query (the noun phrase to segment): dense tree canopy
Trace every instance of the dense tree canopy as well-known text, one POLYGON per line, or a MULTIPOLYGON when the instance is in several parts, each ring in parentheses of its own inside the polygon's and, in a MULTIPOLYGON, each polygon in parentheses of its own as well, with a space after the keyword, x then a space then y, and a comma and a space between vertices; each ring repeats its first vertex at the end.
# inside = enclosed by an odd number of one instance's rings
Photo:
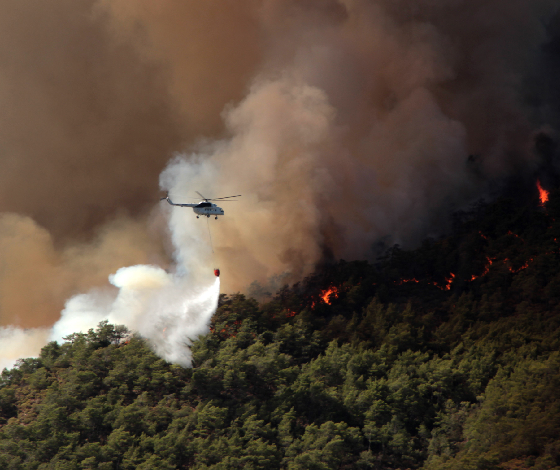
POLYGON ((241 294, 222 295, 208 335, 199 338, 193 345, 194 368, 188 370, 165 362, 154 355, 142 338, 128 335, 124 328, 103 323, 94 331, 72 334, 64 344, 49 343, 37 359, 21 359, 13 369, 3 371, 0 383, 0 468, 11 469, 315 469, 527 469, 559 469, 560 463, 560 192, 552 193, 546 207, 503 199, 460 216, 452 235, 438 240, 426 240, 417 250, 405 251, 395 245, 379 263, 342 262, 322 267, 302 283, 282 289, 275 297, 262 304, 241 294))

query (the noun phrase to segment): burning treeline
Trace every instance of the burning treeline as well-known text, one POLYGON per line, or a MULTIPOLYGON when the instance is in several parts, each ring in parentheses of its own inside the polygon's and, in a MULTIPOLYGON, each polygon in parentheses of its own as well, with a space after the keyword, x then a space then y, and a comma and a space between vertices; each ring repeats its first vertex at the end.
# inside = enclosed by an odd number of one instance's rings
MULTIPOLYGON (((265 281, 274 274, 285 274, 288 282, 303 278, 325 259, 376 257, 372 244, 412 246, 426 235, 444 230, 450 213, 484 196, 493 197, 511 178, 527 175, 532 180, 539 171, 555 176, 558 154, 553 144, 545 148, 532 145, 538 131, 554 143, 558 121, 558 60, 555 47, 558 41, 558 2, 550 0, 474 1, 251 0, 243 3, 231 0, 186 1, 64 0, 51 5, 35 0, 0 5, 0 63, 6 64, 0 77, 1 143, 6 168, 0 173, 0 259, 0 324, 33 327, 53 324, 70 295, 106 287, 107 277, 121 267, 141 263, 156 264, 192 274, 212 268, 204 226, 176 209, 168 215, 153 206, 159 195, 154 183, 161 171, 160 187, 179 200, 201 189, 213 196, 242 193, 245 197, 212 227, 224 291, 243 289, 254 280, 265 281)), ((446 289, 451 272, 434 282, 446 289)))
MULTIPOLYGON (((542 303, 546 312, 547 304, 541 300, 541 295, 557 297, 558 276, 556 268, 560 254, 560 224, 560 191, 548 191, 535 181, 535 193, 529 198, 503 198, 491 204, 482 204, 465 214, 449 236, 424 241, 420 247, 411 251, 395 246, 373 265, 363 261, 343 262, 324 266, 290 290, 282 290, 273 301, 283 306, 282 310, 277 306, 270 318, 272 322, 288 320, 297 322, 304 318, 323 326, 331 322, 333 335, 344 335, 344 331, 356 327, 354 319, 358 317, 364 326, 373 319, 364 319, 365 313, 351 308, 365 298, 373 298, 385 304, 399 305, 403 308, 408 304, 420 309, 437 323, 460 303, 468 303, 475 297, 482 298, 481 303, 502 303, 514 312, 519 296, 529 296, 542 303), (438 302, 440 307, 430 311, 438 302)), ((500 314, 499 309, 485 313, 495 320, 500 314)), ((408 319, 413 323, 418 320, 408 319)))
MULTIPOLYGON (((516 251, 514 261, 507 257, 492 256, 485 255, 482 262, 476 266, 472 266, 470 270, 475 272, 464 275, 462 284, 470 283, 487 276, 492 268, 507 269, 512 275, 528 268, 535 260, 535 255, 528 256, 519 254, 526 241, 519 235, 509 230, 500 235, 502 239, 509 240, 513 237, 513 243, 510 241, 504 242, 511 245, 520 245, 516 251)), ((450 271, 447 275, 442 276, 426 275, 415 277, 405 277, 389 280, 394 286, 418 285, 422 290, 433 286, 442 291, 451 291, 455 282, 461 280, 455 273, 450 271), (437 276, 441 279, 434 280, 437 276)), ((341 286, 332 285, 320 289, 318 294, 313 294, 309 308, 313 309, 322 303, 329 305, 346 290, 341 286)), ((533 201, 538 201, 538 205, 546 214, 546 204, 549 199, 550 191, 543 188, 539 180, 536 180, 535 188, 538 192, 538 198, 533 201)), ((541 255, 560 255, 560 246, 545 252, 541 255)), ((492 241, 481 231, 477 232, 485 245, 489 245, 492 241)), ((288 310, 287 317, 294 317, 298 313, 293 310, 288 310)), ((525 200, 521 199, 522 204, 530 204, 531 198, 525 200)), ((548 223, 555 223, 555 218, 551 217, 548 223)), ((557 238, 553 238, 554 244, 558 243, 557 238)), ((374 286, 378 283, 373 282, 374 286)))

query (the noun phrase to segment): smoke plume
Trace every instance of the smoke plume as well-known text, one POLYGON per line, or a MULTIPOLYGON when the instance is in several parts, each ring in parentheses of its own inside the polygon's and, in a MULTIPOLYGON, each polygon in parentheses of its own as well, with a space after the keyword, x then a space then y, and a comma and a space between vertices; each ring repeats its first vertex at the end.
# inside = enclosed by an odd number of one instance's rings
POLYGON ((16 362, 20 358, 35 356, 39 355, 41 347, 47 343, 50 332, 48 328, 37 328, 24 330, 19 328, 9 327, 0 327, 0 370, 7 368, 11 368, 16 362))
MULTIPOLYGON (((556 14, 556 1, 475 2, 394 2, 349 0, 338 2, 264 2, 260 12, 262 25, 269 40, 265 58, 243 101, 224 110, 227 138, 199 145, 195 152, 173 160, 160 178, 161 187, 179 201, 193 195, 193 190, 203 188, 211 196, 245 195, 238 203, 225 205, 226 218, 214 224, 216 255, 225 272, 235 272, 236 282, 225 280, 230 288, 241 289, 254 279, 263 280, 276 273, 287 272, 294 281, 309 272, 325 256, 352 258, 372 256, 372 244, 378 240, 410 246, 423 236, 440 231, 451 212, 489 193, 493 186, 521 170, 533 173, 540 163, 532 150, 533 134, 541 123, 530 121, 529 103, 525 101, 527 71, 538 65, 540 47, 547 40, 546 19, 556 14)), ((196 247, 203 241, 205 230, 180 209, 176 209, 171 221, 178 245, 196 247)))
MULTIPOLYGON (((106 300, 107 277, 123 266, 159 265, 202 287, 212 267, 221 267, 224 291, 243 290, 254 280, 264 282, 273 275, 286 274, 285 280, 298 280, 324 259, 375 257, 374 243, 413 245, 425 235, 441 233, 450 212, 497 191, 509 177, 531 176, 558 157, 554 151, 545 158, 533 146, 536 132, 555 140, 560 120, 558 6, 557 0, 247 0, 182 0, 62 0, 54 4, 31 0, 0 4, 0 162, 0 325, 29 328, 53 326, 66 304, 63 320, 82 299, 85 310, 117 315, 113 301, 106 300), (238 202, 223 202, 225 216, 219 220, 197 220, 191 210, 158 204, 157 175, 161 189, 169 191, 173 201, 182 202, 200 190, 207 198, 243 194, 238 202)), ((177 280, 144 292, 167 292, 177 280)), ((143 291, 122 286, 117 296, 143 291)))

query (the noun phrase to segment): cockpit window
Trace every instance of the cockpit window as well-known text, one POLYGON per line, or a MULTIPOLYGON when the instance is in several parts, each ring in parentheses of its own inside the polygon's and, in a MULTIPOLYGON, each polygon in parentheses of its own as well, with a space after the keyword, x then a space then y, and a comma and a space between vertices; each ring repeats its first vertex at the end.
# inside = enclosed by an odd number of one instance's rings
POLYGON ((210 207, 211 205, 211 203, 209 202, 202 202, 200 203, 195 207, 201 208, 204 207, 210 207))

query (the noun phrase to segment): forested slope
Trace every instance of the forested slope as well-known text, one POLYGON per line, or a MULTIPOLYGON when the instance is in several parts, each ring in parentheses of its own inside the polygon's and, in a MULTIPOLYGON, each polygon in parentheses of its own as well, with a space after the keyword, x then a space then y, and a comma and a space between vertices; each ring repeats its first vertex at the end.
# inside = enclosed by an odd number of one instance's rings
POLYGON ((194 367, 188 370, 167 363, 155 356, 140 337, 126 338, 124 329, 105 324, 87 334, 74 334, 64 345, 48 344, 38 359, 24 359, 12 370, 4 370, 0 384, 0 469, 167 469, 184 468, 213 469, 332 469, 359 468, 494 469, 560 469, 560 193, 553 192, 544 208, 536 201, 525 202, 503 199, 459 217, 452 235, 438 240, 428 240, 412 252, 394 247, 376 266, 363 262, 340 262, 324 267, 300 284, 282 289, 273 299, 263 304, 239 294, 222 296, 210 333, 193 343, 194 367))

